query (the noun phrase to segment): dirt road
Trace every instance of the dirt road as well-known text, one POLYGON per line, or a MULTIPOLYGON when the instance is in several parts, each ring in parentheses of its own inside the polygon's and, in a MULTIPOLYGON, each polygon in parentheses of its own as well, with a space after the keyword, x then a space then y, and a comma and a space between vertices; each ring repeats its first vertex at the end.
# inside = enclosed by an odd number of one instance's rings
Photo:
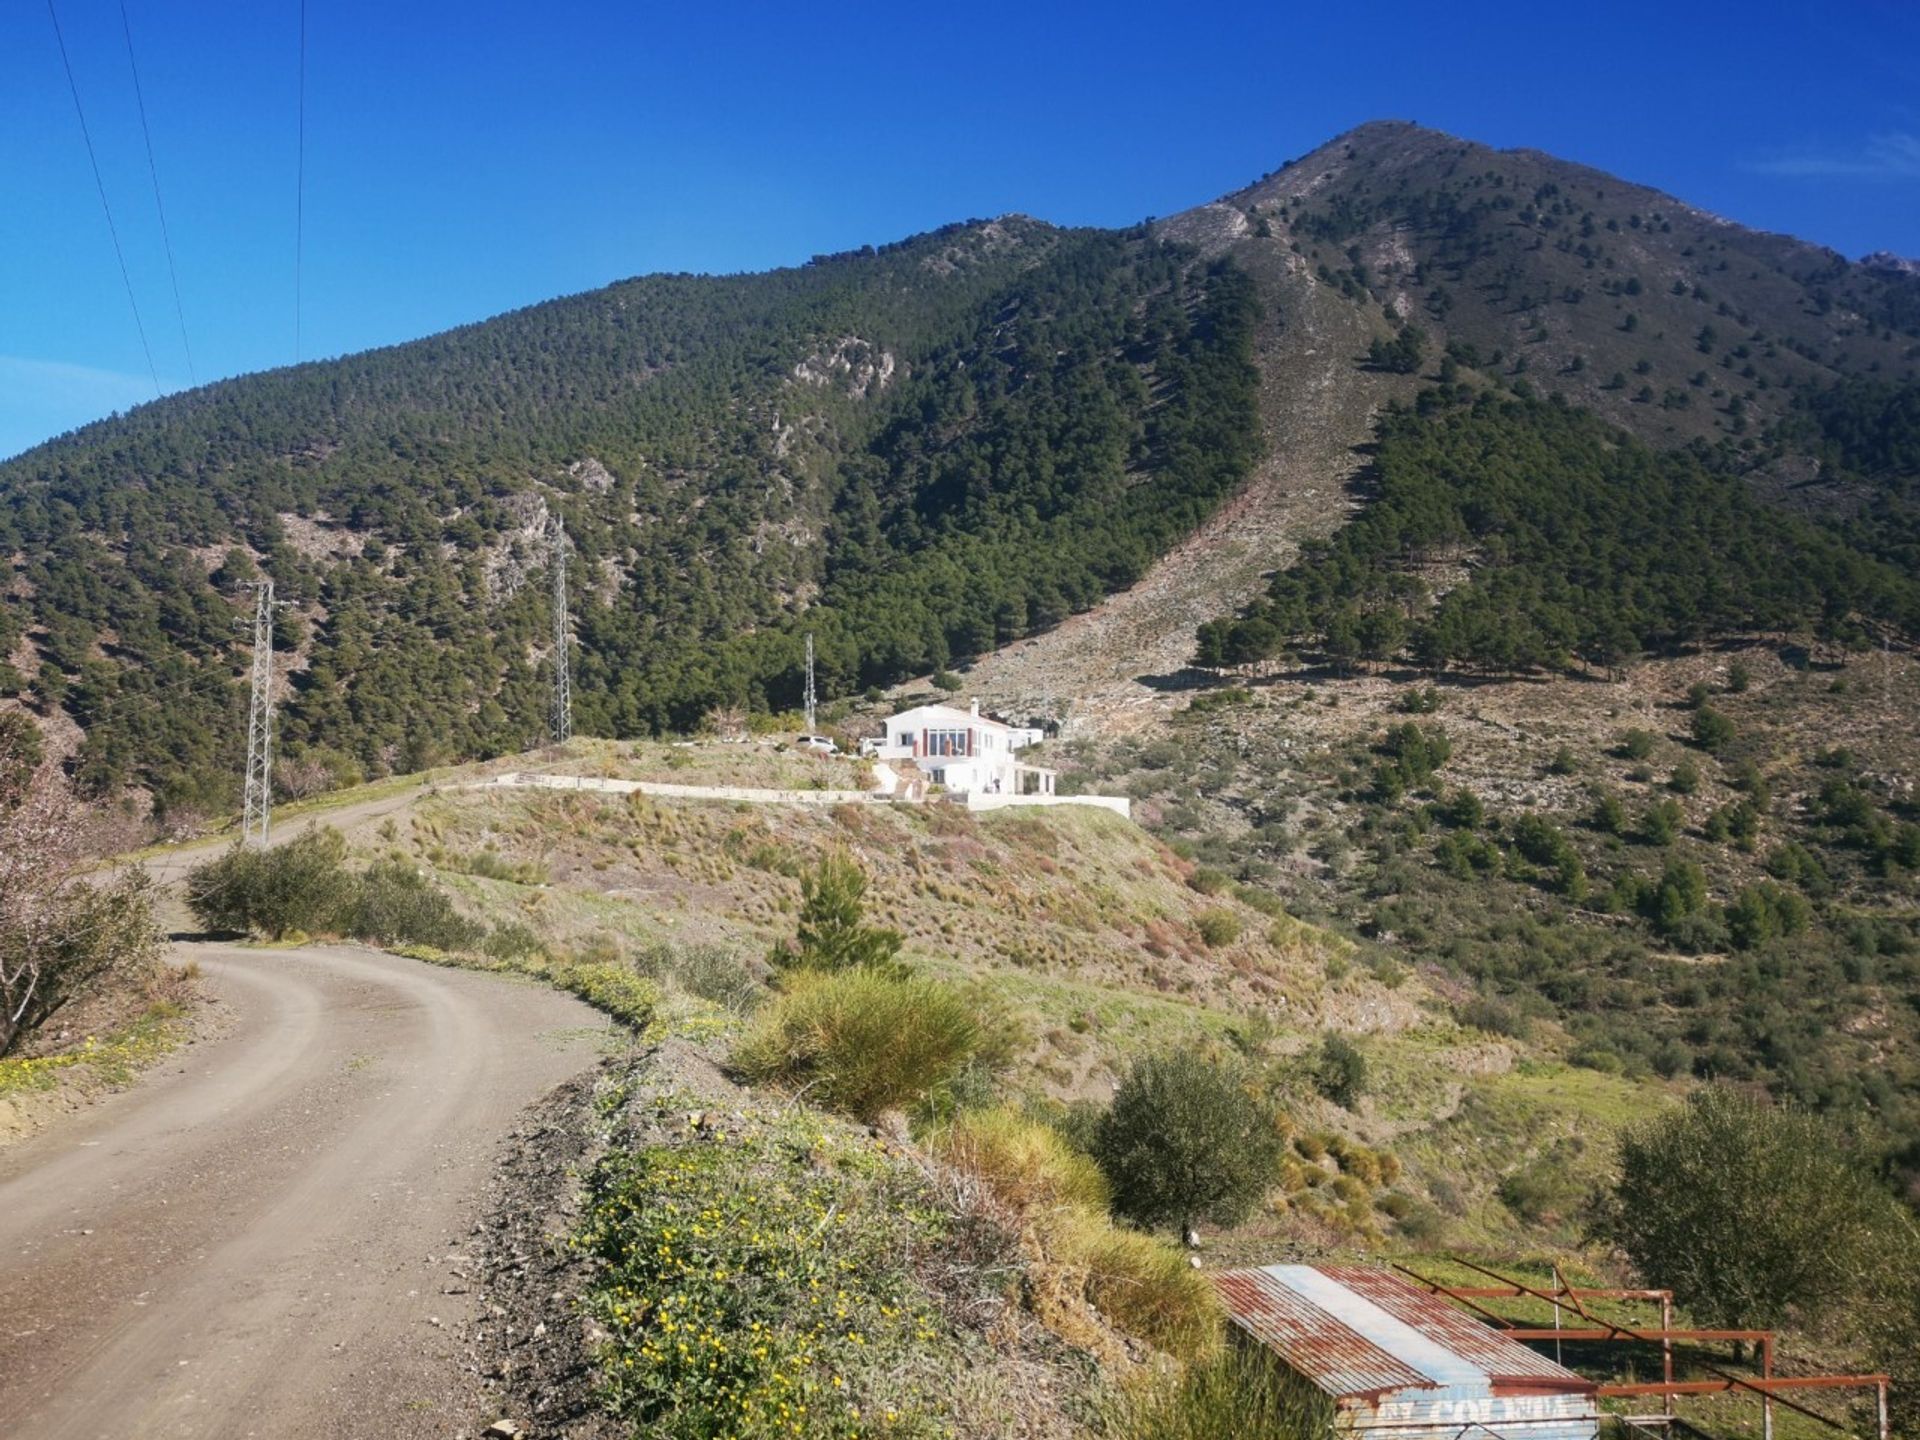
POLYGON ((497 1144, 525 1105, 589 1063, 605 1041, 606 1019, 561 993, 345 947, 265 950, 183 945, 233 1018, 229 1028, 85 1115, 0 1154, 0 1435, 123 1440, 127 1437, 449 1436, 476 1428, 477 1387, 462 1370, 460 1332, 470 1313, 463 1257, 497 1144))

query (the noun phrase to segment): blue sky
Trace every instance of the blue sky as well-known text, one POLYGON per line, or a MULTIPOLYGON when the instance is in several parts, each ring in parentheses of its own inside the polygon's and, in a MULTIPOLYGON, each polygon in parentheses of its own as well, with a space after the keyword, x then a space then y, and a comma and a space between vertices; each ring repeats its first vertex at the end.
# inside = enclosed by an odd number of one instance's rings
MULTIPOLYGON (((1877 248, 1920 256, 1920 8, 1909 3, 1464 5, 1137 4, 807 5, 309 0, 303 354, 308 359, 384 344, 644 271, 761 269, 966 218, 1020 210, 1060 223, 1120 224, 1212 199, 1368 118, 1404 118, 1500 146, 1531 145, 1659 187, 1745 224, 1799 234, 1855 256, 1877 248)), ((188 343, 200 381, 292 361, 298 0, 126 0, 175 254, 188 343)), ((154 394, 81 139, 44 0, 0 7, 0 457, 154 394)), ((162 389, 189 383, 129 73, 119 0, 55 0, 162 389)))

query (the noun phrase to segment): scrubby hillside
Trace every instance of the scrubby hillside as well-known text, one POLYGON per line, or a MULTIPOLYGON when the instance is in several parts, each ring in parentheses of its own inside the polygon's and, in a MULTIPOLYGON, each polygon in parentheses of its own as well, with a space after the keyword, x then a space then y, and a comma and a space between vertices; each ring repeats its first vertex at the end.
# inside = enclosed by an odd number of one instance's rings
POLYGON ((1857 507, 1859 486, 1808 485, 1830 436, 1787 424, 1838 380, 1890 384, 1913 374, 1920 279, 1717 220, 1654 192, 1531 152, 1498 152, 1408 125, 1364 126, 1225 199, 1134 231, 1062 231, 1017 216, 965 225, 760 276, 641 278, 384 351, 212 385, 97 424, 0 467, 0 551, 10 558, 0 616, 0 693, 34 709, 93 794, 148 793, 177 818, 230 805, 240 742, 236 589, 264 571, 293 603, 278 630, 289 678, 283 730, 297 787, 521 748, 541 733, 547 626, 544 527, 561 515, 572 533, 580 727, 623 736, 690 727, 712 706, 781 706, 798 696, 798 631, 818 631, 826 685, 845 693, 1001 650, 992 688, 1032 709, 1145 698, 1137 679, 1177 673, 1193 626, 1254 599, 1261 574, 1335 529, 1352 509, 1347 488, 1379 407, 1456 373, 1563 394, 1657 446, 1712 440, 1763 494, 1829 510, 1857 507))
POLYGON ((1877 651, 1849 661, 1778 642, 1730 645, 1588 677, 1433 683, 1415 671, 1361 665, 1345 676, 1317 667, 1201 694, 1159 737, 1075 744, 1087 787, 1131 793, 1140 820, 1163 839, 1414 967, 1483 1027, 1523 1037, 1544 1020, 1569 1030, 1574 1060, 1598 1073, 1748 1080, 1860 1126, 1891 1165, 1920 1173, 1920 928, 1916 927, 1920 824, 1913 794, 1916 669, 1910 654, 1877 651))

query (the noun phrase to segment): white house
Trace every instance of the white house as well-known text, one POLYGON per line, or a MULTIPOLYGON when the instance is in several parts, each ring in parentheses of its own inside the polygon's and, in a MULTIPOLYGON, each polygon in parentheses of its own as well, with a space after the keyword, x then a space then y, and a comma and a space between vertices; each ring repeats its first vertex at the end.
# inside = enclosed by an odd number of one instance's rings
POLYGON ((1013 727, 981 714, 976 699, 967 710, 945 705, 924 705, 904 711, 888 719, 883 737, 862 742, 862 753, 881 760, 912 760, 935 782, 958 794, 1053 795, 1057 772, 1018 761, 1013 753, 1038 739, 1038 731, 1013 727))

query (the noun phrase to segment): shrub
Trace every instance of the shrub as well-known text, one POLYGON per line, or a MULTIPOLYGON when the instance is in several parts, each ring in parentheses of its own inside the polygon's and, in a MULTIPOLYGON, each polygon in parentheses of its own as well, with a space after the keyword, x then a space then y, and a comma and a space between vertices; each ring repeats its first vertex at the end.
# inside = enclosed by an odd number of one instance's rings
POLYGON ((668 980, 687 993, 709 1001, 739 1014, 755 1008, 764 995, 763 982, 745 957, 726 946, 710 944, 673 945, 662 943, 645 948, 634 962, 637 970, 654 978, 668 980))
POLYGON ((1242 927, 1240 919, 1229 911, 1217 909, 1204 912, 1197 918, 1196 927, 1203 942, 1210 947, 1230 945, 1240 938, 1242 927))
POLYGON ((1699 770, 1691 761, 1684 760, 1672 770, 1668 782, 1669 788, 1678 794, 1691 795, 1697 792, 1701 783, 1701 776, 1699 770))
POLYGON ((1733 945, 1740 950, 1755 949, 1776 938, 1794 936, 1806 930, 1810 917, 1810 907, 1800 895, 1769 882, 1762 882, 1743 890, 1727 908, 1726 923, 1733 945))
POLYGON ((1315 1087, 1324 1097, 1345 1108, 1352 1109, 1365 1092, 1368 1081, 1368 1068, 1363 1052, 1342 1036, 1330 1033, 1324 1037, 1313 1065, 1312 1077, 1315 1087))
POLYGON ((946 670, 935 671, 931 677, 931 684, 937 689, 947 693, 956 693, 962 688, 964 683, 958 675, 946 670))
POLYGON ((1023 1212, 1075 1204, 1104 1215, 1111 1201, 1107 1182, 1094 1160, 1073 1147, 1058 1129, 1005 1107, 964 1112, 932 1139, 931 1150, 946 1162, 981 1179, 1004 1202, 1023 1212))
POLYGON ((539 956, 545 950, 542 940, 530 927, 516 923, 508 923, 495 928, 481 944, 481 952, 495 959, 509 961, 539 956))
POLYGON ((1708 706, 1704 705, 1694 712, 1690 728, 1693 739, 1704 751, 1716 754, 1727 748, 1734 740, 1737 732, 1732 722, 1719 712, 1708 706))
POLYGON ((1192 1359, 1207 1355, 1218 1346, 1221 1333, 1221 1305, 1207 1276, 1191 1267, 1182 1251, 1141 1232, 1121 1229, 1084 1210, 1069 1209, 1057 1214, 1043 1226, 1044 1244, 1054 1259, 1066 1265, 1084 1268, 1087 1298, 1111 1324, 1177 1357, 1192 1359))
POLYGON ((577 963, 554 966, 548 974, 552 982, 636 1030, 643 1029, 651 1023, 662 998, 658 986, 624 966, 612 963, 577 963))
POLYGON ((1118 1089, 1098 1132, 1094 1154, 1112 1187, 1116 1211, 1147 1226, 1176 1223, 1184 1230, 1197 1218, 1229 1225, 1244 1217, 1266 1187, 1282 1147, 1267 1107, 1253 1098, 1248 1076, 1237 1067, 1212 1063, 1189 1050, 1138 1059, 1118 1089))
POLYGON ((899 968, 898 957, 904 938, 897 930, 865 925, 863 897, 868 883, 866 875, 852 858, 842 854, 827 856, 802 882, 803 901, 796 941, 774 951, 775 964, 829 972, 859 968, 891 971, 899 968))
POLYGON ((1600 1232, 1625 1251, 1648 1283, 1671 1288, 1703 1325, 1777 1326, 1793 1318, 1808 1323, 1854 1302, 1900 1267, 1896 1257, 1913 1255, 1913 1224, 1896 1199, 1844 1151, 1840 1132, 1810 1112, 1780 1106, 1724 1085, 1699 1090, 1685 1106, 1656 1116, 1630 1131, 1621 1146, 1619 1178, 1600 1219, 1600 1232))
MULTIPOLYGON (((581 1306, 606 1338, 597 1349, 598 1395, 618 1433, 681 1440, 697 1437, 832 1440, 924 1434, 919 1418, 942 1410, 941 1370, 952 1363, 952 1333, 912 1271, 918 1256, 958 1252, 998 1274, 1006 1263, 988 1240, 971 1247, 950 1229, 937 1198, 909 1165, 796 1110, 767 1116, 751 1109, 720 1127, 681 1130, 669 1142, 612 1151, 593 1168, 574 1246, 595 1261, 581 1306), (876 1423, 894 1405, 911 1421, 900 1427, 876 1423)), ((667 1094, 662 1102, 684 1113, 703 1104, 700 1096, 667 1094)))
POLYGON ((221 856, 192 869, 187 878, 187 903, 199 921, 210 929, 258 933, 277 939, 295 931, 314 933, 332 929, 350 890, 350 877, 344 866, 345 842, 332 828, 310 828, 294 839, 273 849, 250 849, 237 845, 221 856))
POLYGON ((1579 767, 1577 761, 1569 747, 1562 745, 1557 749, 1548 766, 1549 773, 1558 776, 1567 776, 1577 773, 1579 767))
POLYGON ((0 711, 0 1057, 5 1055, 67 1005, 115 979, 152 971, 163 942, 153 918, 148 877, 137 868, 97 884, 87 875, 80 811, 58 766, 45 758, 37 726, 24 713, 0 711))
POLYGON ((1627 758, 1636 761, 1645 761, 1652 755, 1655 744, 1655 735, 1643 729, 1636 728, 1629 730, 1623 735, 1619 751, 1627 758))
POLYGON ((1260 1348, 1231 1344, 1205 1362, 1188 1366, 1176 1379, 1163 1379, 1147 1387, 1120 1394, 1103 1417, 1103 1431, 1117 1440, 1323 1440, 1333 1434, 1332 1403, 1325 1395, 1290 1375, 1260 1348))
POLYGON ((413 943, 452 951, 478 945, 486 934, 483 927, 457 913, 450 900, 411 865, 398 859, 377 863, 350 881, 333 923, 344 933, 378 944, 413 943))
POLYGON ((1263 915, 1275 919, 1288 918, 1284 900, 1274 893, 1251 886, 1244 885, 1236 888, 1235 895, 1241 902, 1263 915))
POLYGON ((894 976, 865 968, 831 973, 796 973, 735 1047, 732 1061, 746 1078, 804 1090, 809 1101, 870 1121, 886 1110, 924 1099, 937 1088, 949 1084, 992 1039, 978 1017, 978 1006, 954 988, 926 978, 894 976))
POLYGON ((1640 837, 1646 844, 1663 847, 1672 845, 1677 838, 1684 819, 1684 813, 1674 801, 1662 800, 1650 805, 1643 814, 1639 829, 1640 837))
POLYGON ((1210 896, 1218 894, 1228 888, 1230 881, 1226 874, 1216 869, 1202 866, 1195 869, 1188 878, 1187 883, 1190 888, 1201 894, 1210 896))

